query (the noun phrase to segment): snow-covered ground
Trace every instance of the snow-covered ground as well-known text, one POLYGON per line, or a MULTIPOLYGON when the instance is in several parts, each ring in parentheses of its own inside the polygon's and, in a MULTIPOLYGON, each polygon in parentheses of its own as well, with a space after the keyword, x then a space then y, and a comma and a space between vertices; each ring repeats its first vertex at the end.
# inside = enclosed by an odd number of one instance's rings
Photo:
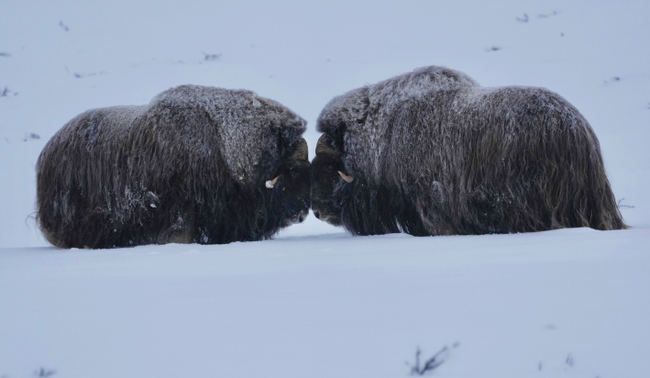
POLYGON ((0 377, 388 377, 408 376, 419 346, 424 360, 446 346, 441 365, 429 374, 441 377, 647 377, 650 373, 650 200, 646 194, 650 185, 650 16, 650 1, 560 0, 367 1, 164 1, 0 0, 0 305, 0 377), (89 108, 121 104, 142 104, 169 87, 186 83, 250 89, 285 104, 309 121, 308 141, 313 150, 317 136, 314 123, 322 107, 336 94, 432 63, 464 71, 485 86, 517 84, 547 87, 561 94, 582 111, 599 137, 608 173, 629 230, 605 232, 577 229, 527 234, 414 238, 403 234, 356 238, 311 217, 269 241, 208 246, 188 245, 147 246, 103 251, 58 250, 48 246, 34 224, 35 162, 44 144, 68 119, 89 108))

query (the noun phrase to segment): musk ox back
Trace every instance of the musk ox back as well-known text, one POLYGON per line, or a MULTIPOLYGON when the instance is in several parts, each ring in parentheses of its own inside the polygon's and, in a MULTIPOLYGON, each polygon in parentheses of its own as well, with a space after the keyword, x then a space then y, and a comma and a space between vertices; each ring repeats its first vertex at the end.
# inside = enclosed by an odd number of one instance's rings
POLYGON ((317 217, 336 225, 341 224, 355 234, 378 234, 404 231, 416 235, 505 233, 585 226, 604 230, 625 228, 605 173, 598 141, 589 124, 574 107, 558 95, 545 89, 520 87, 483 88, 462 73, 441 67, 428 67, 378 83, 354 90, 332 100, 319 115, 318 130, 324 133, 317 144, 317 154, 312 163, 312 207, 317 217))
POLYGON ((305 121, 277 102, 260 97, 249 91, 196 86, 181 86, 163 92, 145 106, 121 106, 87 111, 74 118, 53 136, 40 155, 37 164, 37 191, 38 221, 45 236, 53 244, 60 247, 104 248, 170 242, 221 243, 268 238, 281 228, 303 219, 309 209, 309 167, 306 142, 300 137, 305 129, 305 121))

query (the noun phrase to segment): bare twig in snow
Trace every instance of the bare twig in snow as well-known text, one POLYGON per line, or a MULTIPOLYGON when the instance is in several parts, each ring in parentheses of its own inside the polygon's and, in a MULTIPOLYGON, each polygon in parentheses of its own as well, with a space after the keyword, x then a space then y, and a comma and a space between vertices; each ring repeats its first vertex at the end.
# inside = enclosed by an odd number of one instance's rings
POLYGON ((421 367, 420 361, 421 351, 419 347, 416 349, 415 364, 411 368, 411 375, 419 375, 421 376, 429 372, 434 370, 444 363, 446 354, 449 350, 447 346, 445 346, 439 351, 431 357, 425 361, 421 367))
POLYGON ((29 140, 36 140, 40 139, 40 135, 32 132, 33 133, 26 134, 24 138, 23 139, 24 142, 26 142, 29 140))
POLYGON ((65 24, 64 24, 62 20, 61 20, 58 25, 63 31, 67 32, 69 31, 69 27, 65 24))
POLYGON ((609 79, 604 81, 604 84, 607 85, 615 83, 622 81, 622 78, 619 76, 614 76, 609 79))
POLYGON ((619 208, 635 208, 635 206, 631 205, 623 204, 623 202, 625 199, 626 198, 621 198, 618 202, 617 204, 619 208))
POLYGON ((54 375, 57 372, 54 370, 46 369, 42 367, 40 369, 34 372, 34 375, 37 377, 42 378, 46 378, 54 375))
POLYGON ((555 10, 553 10, 553 11, 549 13, 539 14, 536 16, 541 19, 549 18, 555 16, 559 14, 559 11, 555 10))
POLYGON ((569 353, 566 358, 565 360, 565 364, 569 366, 569 367, 573 367, 575 363, 575 361, 572 355, 572 354, 569 353))
POLYGON ((80 73, 70 70, 66 65, 65 67, 66 71, 71 74, 74 78, 80 79, 93 76, 105 75, 108 72, 104 71, 94 72, 84 73, 80 73))
POLYGON ((9 97, 10 95, 17 96, 18 94, 18 92, 13 91, 8 88, 9 87, 3 87, 5 88, 0 89, 0 97, 9 97))
POLYGON ((216 61, 220 59, 222 54, 220 53, 215 54, 202 52, 202 53, 204 56, 204 61, 216 61))

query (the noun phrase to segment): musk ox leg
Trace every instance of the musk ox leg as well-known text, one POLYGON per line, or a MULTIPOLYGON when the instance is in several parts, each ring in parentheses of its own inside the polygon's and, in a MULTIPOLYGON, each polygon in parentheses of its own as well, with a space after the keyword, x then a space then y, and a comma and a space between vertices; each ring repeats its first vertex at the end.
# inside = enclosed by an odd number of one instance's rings
POLYGON ((342 204, 341 217, 342 223, 347 230, 357 235, 371 235, 403 232, 420 236, 432 234, 426 228, 421 215, 411 201, 384 186, 372 187, 360 180, 353 185, 341 187, 340 191, 335 192, 335 197, 339 197, 342 204))
POLYGON ((451 215, 451 210, 449 200, 449 196, 444 187, 438 181, 426 186, 418 183, 416 193, 409 195, 402 195, 401 198, 413 198, 413 200, 419 222, 416 233, 408 232, 415 235, 449 235, 458 233, 459 225, 456 225, 451 215))
POLYGON ((371 188, 364 183, 359 182, 351 189, 345 188, 342 201, 343 205, 341 215, 342 222, 346 229, 355 234, 362 235, 371 235, 391 233, 396 233, 401 231, 399 224, 396 217, 397 215, 393 210, 388 202, 389 198, 389 194, 385 188, 371 188))

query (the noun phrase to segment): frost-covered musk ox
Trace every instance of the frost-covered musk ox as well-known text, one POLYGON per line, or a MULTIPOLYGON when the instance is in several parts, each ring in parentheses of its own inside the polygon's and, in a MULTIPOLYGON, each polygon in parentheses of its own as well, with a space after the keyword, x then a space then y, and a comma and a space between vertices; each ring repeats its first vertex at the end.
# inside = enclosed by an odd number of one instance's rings
POLYGON ((220 243, 268 238, 281 228, 304 218, 309 208, 309 165, 306 141, 301 138, 307 122, 280 104, 245 90, 231 90, 199 86, 182 86, 162 92, 146 106, 120 106, 87 111, 68 122, 46 145, 37 162, 37 193, 38 221, 45 236, 54 246, 100 248, 171 242, 220 243))
POLYGON ((625 228, 606 175, 597 138, 585 118, 562 97, 545 89, 519 87, 483 88, 465 74, 442 67, 427 67, 371 85, 353 90, 330 101, 319 116, 317 128, 322 132, 312 164, 312 207, 316 216, 335 225, 342 224, 354 234, 377 234, 403 231, 417 235, 506 233, 586 226, 603 230, 625 228))

